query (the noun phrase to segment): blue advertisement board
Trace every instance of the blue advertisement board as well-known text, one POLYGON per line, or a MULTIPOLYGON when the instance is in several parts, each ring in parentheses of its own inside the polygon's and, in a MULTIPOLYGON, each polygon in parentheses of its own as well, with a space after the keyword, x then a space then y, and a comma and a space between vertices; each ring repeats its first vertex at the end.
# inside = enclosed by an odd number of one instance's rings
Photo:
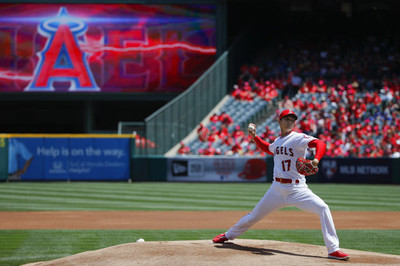
POLYGON ((130 176, 130 138, 69 138, 24 137, 22 138, 10 138, 9 147, 9 180, 33 180, 54 181, 56 180, 85 181, 128 180, 130 176))

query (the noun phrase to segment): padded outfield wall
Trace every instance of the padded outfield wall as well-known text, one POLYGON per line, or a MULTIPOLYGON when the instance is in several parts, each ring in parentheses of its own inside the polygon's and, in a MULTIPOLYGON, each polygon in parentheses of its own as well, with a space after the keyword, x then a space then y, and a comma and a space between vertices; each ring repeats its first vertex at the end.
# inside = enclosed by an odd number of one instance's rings
MULTIPOLYGON (((132 158, 132 181, 151 181, 190 182, 272 182, 273 178, 273 157, 239 157, 217 156, 212 157, 200 156, 179 156, 173 157, 153 156, 132 158)), ((321 159, 320 166, 320 171, 315 175, 307 177, 307 182, 312 183, 353 183, 376 184, 400 184, 400 158, 326 158, 321 159)))
MULTIPOLYGON (((273 157, 225 156, 177 156, 173 157, 157 156, 135 156, 135 138, 131 135, 97 134, 0 134, 0 180, 5 181, 102 181, 167 182, 257 182, 264 183, 273 181, 273 157), (32 160, 27 167, 26 172, 19 176, 15 176, 16 171, 24 168, 28 160, 32 160)), ((315 175, 307 178, 307 182, 332 183, 400 184, 400 158, 330 158, 324 157, 320 163, 320 171, 315 175)))

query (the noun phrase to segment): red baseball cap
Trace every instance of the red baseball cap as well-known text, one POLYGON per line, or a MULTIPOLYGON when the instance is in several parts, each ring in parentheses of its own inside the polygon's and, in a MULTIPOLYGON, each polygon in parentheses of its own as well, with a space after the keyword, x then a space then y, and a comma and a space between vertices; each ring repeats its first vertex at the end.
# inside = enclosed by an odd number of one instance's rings
POLYGON ((279 118, 280 121, 283 117, 290 115, 293 115, 295 118, 296 121, 298 118, 296 114, 291 110, 289 109, 285 109, 287 110, 284 110, 280 113, 279 118))

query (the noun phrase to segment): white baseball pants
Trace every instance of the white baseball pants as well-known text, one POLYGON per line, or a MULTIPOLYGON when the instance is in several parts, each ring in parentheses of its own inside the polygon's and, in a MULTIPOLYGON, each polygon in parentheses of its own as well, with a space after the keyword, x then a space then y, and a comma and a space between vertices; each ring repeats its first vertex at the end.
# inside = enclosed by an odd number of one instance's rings
POLYGON ((305 183, 295 184, 282 184, 274 181, 270 188, 250 213, 243 217, 225 233, 228 239, 234 239, 242 234, 246 231, 253 225, 272 212, 281 208, 291 206, 317 214, 320 218, 322 233, 324 238, 324 242, 327 248, 329 253, 339 250, 339 242, 330 210, 327 204, 319 197, 311 191, 305 183))

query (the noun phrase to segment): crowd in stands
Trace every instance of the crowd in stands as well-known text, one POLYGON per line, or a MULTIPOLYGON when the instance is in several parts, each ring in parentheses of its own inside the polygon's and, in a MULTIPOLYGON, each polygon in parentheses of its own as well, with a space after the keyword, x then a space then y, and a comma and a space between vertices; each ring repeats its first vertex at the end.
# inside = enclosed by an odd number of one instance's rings
MULTIPOLYGON (((280 134, 276 115, 283 109, 293 109, 299 117, 294 130, 317 137, 327 144, 326 156, 337 157, 400 157, 400 44, 398 40, 375 39, 371 37, 359 42, 338 40, 318 43, 308 42, 293 42, 277 45, 271 53, 265 53, 262 63, 255 65, 244 65, 231 94, 237 101, 252 101, 258 97, 268 102, 279 96, 281 101, 271 124, 257 130, 257 134, 271 143, 280 134)), ((254 145, 249 136, 231 119, 222 113, 213 115, 209 122, 210 127, 200 124, 197 132, 199 140, 208 143, 207 149, 189 151, 185 154, 213 155, 222 153, 213 147, 218 140, 229 147, 223 154, 228 155, 266 155, 254 145), (234 130, 227 129, 234 124, 234 130)))
POLYGON ((318 137, 327 144, 326 156, 335 157, 341 156, 348 157, 399 157, 400 137, 399 133, 400 123, 399 101, 400 99, 399 90, 390 89, 389 87, 384 88, 380 93, 376 92, 357 93, 357 90, 350 86, 345 90, 337 90, 333 87, 326 92, 320 92, 325 96, 321 97, 312 96, 310 101, 302 100, 301 96, 297 97, 293 102, 293 107, 299 115, 299 119, 297 123, 297 131, 318 137))
POLYGON ((133 132, 133 134, 135 137, 135 146, 140 149, 146 149, 146 148, 150 149, 154 149, 156 146, 156 144, 152 141, 148 139, 147 139, 143 136, 140 135, 135 132, 133 132))

